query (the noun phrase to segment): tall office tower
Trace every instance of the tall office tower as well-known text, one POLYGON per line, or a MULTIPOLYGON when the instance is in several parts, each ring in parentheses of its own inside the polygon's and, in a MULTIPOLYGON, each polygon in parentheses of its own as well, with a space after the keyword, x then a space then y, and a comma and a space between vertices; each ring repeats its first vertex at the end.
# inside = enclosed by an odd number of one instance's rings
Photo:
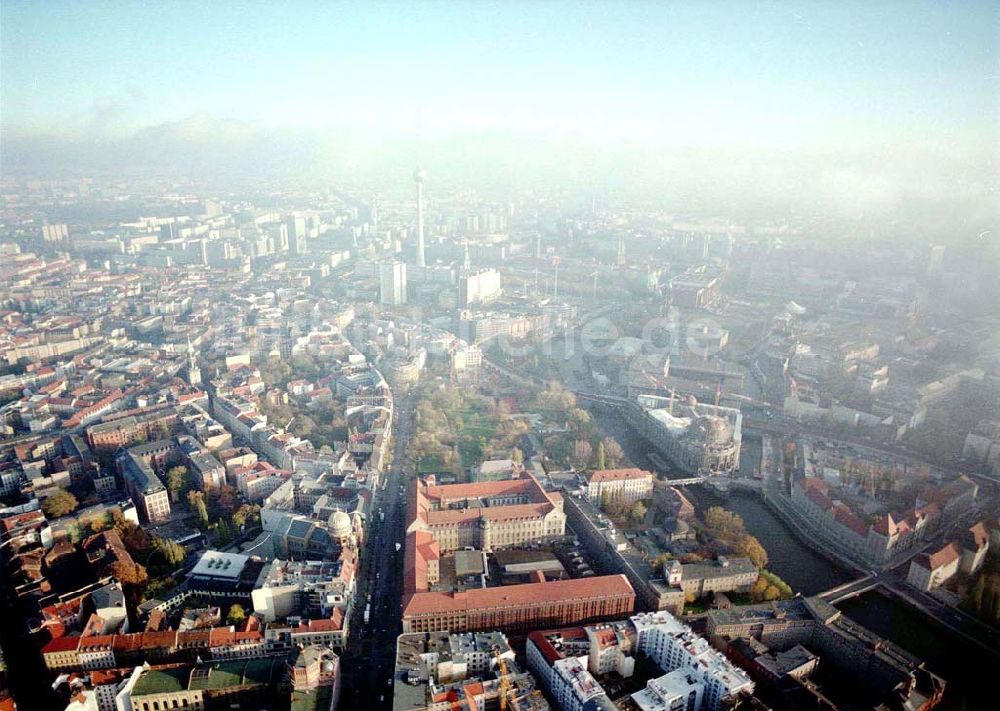
POLYGON ((386 305, 402 305, 407 303, 406 264, 396 261, 386 261, 379 264, 380 302, 386 305))
POLYGON ((287 229, 288 241, 288 248, 291 253, 296 255, 300 255, 306 253, 306 225, 304 217, 290 215, 285 218, 285 224, 287 229))
POLYGON ((424 226, 424 213, 422 189, 422 185, 427 173, 419 166, 414 171, 414 179, 417 189, 418 226, 417 267, 426 267, 425 259, 424 226))

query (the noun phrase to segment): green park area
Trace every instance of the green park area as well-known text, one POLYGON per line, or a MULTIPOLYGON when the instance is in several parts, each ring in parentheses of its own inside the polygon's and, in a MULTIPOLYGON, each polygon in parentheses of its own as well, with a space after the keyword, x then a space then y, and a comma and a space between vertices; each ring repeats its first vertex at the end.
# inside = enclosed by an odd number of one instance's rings
MULTIPOLYGON (((512 416, 503 399, 482 386, 435 381, 421 385, 418 391, 415 418, 416 429, 410 453, 419 474, 450 474, 461 480, 465 471, 485 460, 509 458, 523 459, 522 438, 533 429, 527 418, 512 416)), ((523 414, 530 413, 543 425, 534 432, 545 456, 546 467, 555 468, 601 469, 624 466, 626 462, 622 449, 614 439, 603 436, 586 410, 580 408, 573 394, 556 383, 523 397, 523 414)))
POLYGON ((466 469, 490 458, 516 458, 520 456, 517 447, 519 437, 528 430, 522 421, 512 420, 495 399, 471 385, 446 385, 436 381, 420 387, 415 415, 416 430, 410 449, 410 454, 419 473, 452 474, 460 479, 466 469))

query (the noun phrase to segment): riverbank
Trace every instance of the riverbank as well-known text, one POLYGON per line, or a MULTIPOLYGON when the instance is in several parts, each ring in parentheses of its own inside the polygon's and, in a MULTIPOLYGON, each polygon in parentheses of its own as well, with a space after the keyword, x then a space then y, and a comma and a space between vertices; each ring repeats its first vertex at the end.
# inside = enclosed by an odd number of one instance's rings
MULTIPOLYGON (((701 487, 687 487, 684 491, 700 514, 712 506, 720 506, 740 515, 743 519, 748 532, 756 537, 767 551, 769 560, 768 568, 791 586, 794 591, 807 595, 816 594, 850 581, 857 577, 828 560, 801 540, 779 517, 766 506, 759 496, 736 491, 728 497, 722 497, 701 487)), ((590 410, 596 422, 606 434, 614 436, 620 443, 629 459, 638 467, 651 467, 648 459, 649 445, 632 431, 620 416, 611 408, 591 407, 590 410)), ((741 466, 752 471, 754 465, 751 457, 741 457, 741 466)), ((760 457, 762 448, 758 445, 755 457, 760 457)), ((661 477, 667 473, 660 471, 661 477)))
MULTIPOLYGON (((994 666, 987 656, 969 643, 900 600, 872 591, 836 605, 848 617, 926 661, 929 668, 943 677, 948 684, 942 709, 984 709, 996 706, 990 673, 994 666)), ((790 585, 795 592, 807 596, 816 594, 854 580, 858 575, 834 562, 816 550, 796 532, 758 496, 736 491, 726 498, 700 487, 686 487, 685 492, 700 514, 711 506, 720 506, 742 516, 747 531, 758 539, 768 553, 768 568, 790 585)), ((595 415, 599 425, 619 440, 629 458, 639 466, 648 466, 646 443, 633 435, 614 413, 606 411, 595 415)))
POLYGON ((759 497, 748 493, 738 492, 724 498, 699 487, 690 487, 685 492, 700 513, 712 506, 720 506, 742 516, 747 532, 756 537, 768 554, 768 568, 792 587, 793 591, 807 596, 814 595, 850 581, 856 576, 834 564, 808 546, 773 513, 759 497))

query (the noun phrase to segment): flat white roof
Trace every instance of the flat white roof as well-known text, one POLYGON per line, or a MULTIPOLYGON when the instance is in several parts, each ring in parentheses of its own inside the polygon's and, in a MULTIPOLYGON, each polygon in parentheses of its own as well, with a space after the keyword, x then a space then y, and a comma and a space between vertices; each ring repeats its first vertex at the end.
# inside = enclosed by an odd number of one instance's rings
POLYGON ((243 568, 249 559, 246 555, 209 550, 203 554, 191 574, 192 576, 238 580, 243 568))

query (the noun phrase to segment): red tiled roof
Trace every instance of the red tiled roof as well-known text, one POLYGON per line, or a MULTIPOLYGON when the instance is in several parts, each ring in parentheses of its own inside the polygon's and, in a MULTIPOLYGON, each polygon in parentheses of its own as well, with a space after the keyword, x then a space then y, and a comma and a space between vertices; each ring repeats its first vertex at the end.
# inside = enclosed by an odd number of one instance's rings
POLYGON ((81 634, 84 637, 91 637, 100 635, 104 628, 105 620, 96 613, 90 614, 90 616, 81 634))
POLYGON ((562 640, 575 639, 584 639, 587 635, 586 630, 581 627, 573 627, 554 630, 536 631, 529 633, 528 639, 533 642, 538 650, 546 659, 550 665, 566 656, 552 645, 552 638, 557 637, 562 640))
POLYGON ((868 535, 869 527, 866 523, 852 512, 845 506, 841 504, 835 507, 834 517, 837 522, 853 531, 860 536, 865 537, 868 535))
POLYGON ((946 544, 938 550, 931 553, 926 556, 926 560, 929 570, 935 570, 949 564, 958 559, 962 555, 957 546, 954 542, 946 544))
POLYGON ((967 531, 969 542, 973 544, 977 550, 988 544, 989 534, 983 521, 980 521, 970 527, 967 531))
POLYGON ((82 596, 63 602, 55 603, 40 610, 45 619, 65 619, 65 618, 79 615, 82 604, 82 596))
POLYGON ((293 634, 307 632, 312 633, 338 631, 342 628, 342 613, 328 619, 308 620, 302 621, 298 627, 292 630, 293 634))
POLYGON ((142 633, 135 633, 133 634, 127 634, 115 635, 112 646, 116 650, 125 651, 142 649, 142 633))
POLYGON ((545 495, 539 483, 529 473, 518 479, 446 485, 425 485, 425 495, 430 499, 458 500, 463 499, 502 496, 521 494, 534 494, 540 499, 544 500, 545 495))
POLYGON ((58 637, 53 639, 42 648, 42 654, 61 652, 76 650, 79 646, 81 638, 77 636, 71 636, 67 637, 58 637))
POLYGON ((195 629, 177 633, 177 646, 187 648, 207 647, 210 646, 211 629, 195 629))
POLYGON ((429 561, 438 560, 440 556, 438 544, 431 533, 423 531, 415 531, 407 537, 404 559, 404 592, 409 593, 428 590, 427 570, 429 561))
POLYGON ((176 645, 177 635, 177 631, 160 631, 156 632, 145 632, 141 633, 141 647, 144 649, 159 648, 171 648, 176 645))
POLYGON ((440 613, 461 610, 499 609, 585 598, 597 598, 621 594, 634 596, 634 592, 625 575, 614 575, 526 584, 493 588, 480 588, 458 593, 430 592, 418 592, 411 595, 405 607, 404 616, 440 613))
POLYGON ((426 515, 426 522, 430 525, 444 525, 469 521, 482 518, 489 520, 535 519, 545 515, 553 508, 552 504, 543 503, 523 504, 478 508, 452 509, 437 511, 429 511, 426 515))
POLYGON ((804 493, 806 497, 819 507, 825 510, 829 509, 834 505, 830 498, 819 489, 814 487, 803 487, 804 493))
POLYGON ((894 535, 897 531, 897 526, 891 514, 885 514, 878 517, 873 525, 874 530, 882 536, 887 536, 894 535))
POLYGON ((233 629, 229 627, 217 627, 210 630, 210 639, 209 643, 211 647, 225 646, 230 645, 235 641, 235 633, 233 629))
POLYGON ((88 637, 82 637, 79 649, 81 652, 90 650, 103 649, 111 649, 114 637, 113 635, 93 635, 88 637))
POLYGON ((632 479, 652 478, 652 473, 638 468, 625 468, 605 470, 596 470, 589 475, 589 483, 612 481, 618 481, 632 479))

